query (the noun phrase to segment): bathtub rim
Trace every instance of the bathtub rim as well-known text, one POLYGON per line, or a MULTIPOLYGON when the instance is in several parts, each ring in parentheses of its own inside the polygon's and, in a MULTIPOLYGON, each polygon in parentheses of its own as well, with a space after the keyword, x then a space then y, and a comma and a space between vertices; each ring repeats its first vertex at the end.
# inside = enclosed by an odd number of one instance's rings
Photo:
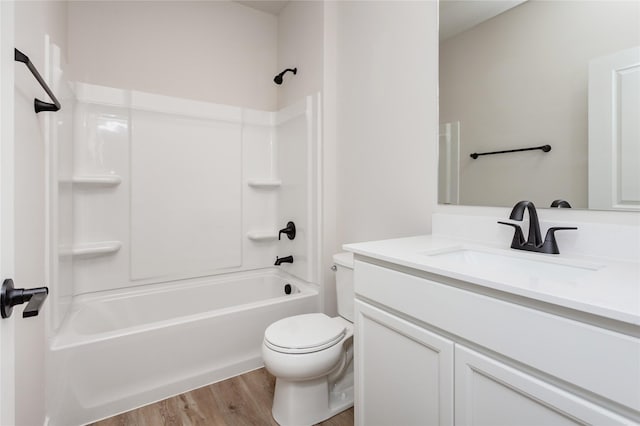
POLYGON ((160 329, 166 327, 177 326, 228 314, 238 311, 313 297, 319 297, 320 292, 317 284, 307 282, 284 271, 274 268, 264 268, 249 271, 235 272, 213 276, 156 284, 149 284, 123 289, 117 289, 94 293, 74 296, 68 311, 63 319, 59 328, 49 339, 49 351, 57 351, 105 341, 114 338, 128 336, 160 329), (83 334, 76 332, 73 328, 73 320, 82 308, 89 304, 113 301, 133 296, 138 296, 176 291, 176 282, 180 282, 180 290, 183 290, 228 282, 261 277, 272 276, 281 278, 295 285, 301 291, 293 294, 280 296, 208 311, 178 317, 92 334, 83 334))

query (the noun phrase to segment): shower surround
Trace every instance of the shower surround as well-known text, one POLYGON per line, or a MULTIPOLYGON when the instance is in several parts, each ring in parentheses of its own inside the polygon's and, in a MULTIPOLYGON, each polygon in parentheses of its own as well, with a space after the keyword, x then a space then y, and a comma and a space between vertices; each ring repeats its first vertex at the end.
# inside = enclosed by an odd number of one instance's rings
POLYGON ((58 148, 51 151, 51 236, 50 252, 52 297, 48 367, 48 412, 50 425, 84 423, 102 418, 259 367, 261 338, 265 328, 279 318, 318 310, 319 204, 320 96, 316 93, 275 113, 133 91, 76 83, 73 110, 73 147, 71 151, 60 127, 52 129, 51 139, 58 148), (157 365, 141 355, 140 341, 150 353, 167 353, 167 348, 178 346, 176 353, 206 352, 197 360, 157 356, 157 365), (293 220, 298 231, 294 240, 278 239, 278 230, 293 220), (273 268, 275 257, 292 255, 295 263, 273 268), (299 292, 284 296, 281 286, 292 283, 299 292), (139 375, 117 376, 126 363, 126 371, 140 371, 139 375), (91 380, 81 380, 92 371, 101 371, 91 380), (246 293, 244 298, 233 298, 238 293, 246 293), (85 331, 88 320, 94 329, 85 331))

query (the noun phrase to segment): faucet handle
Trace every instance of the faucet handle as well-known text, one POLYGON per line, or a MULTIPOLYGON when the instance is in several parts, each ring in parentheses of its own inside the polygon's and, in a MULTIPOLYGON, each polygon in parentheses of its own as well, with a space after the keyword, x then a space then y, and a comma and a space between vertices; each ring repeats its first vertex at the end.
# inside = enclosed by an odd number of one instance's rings
POLYGON ((553 201, 550 206, 552 208, 571 208, 571 205, 565 200, 561 199, 557 199, 553 201))
POLYGON ((547 230, 547 235, 548 237, 551 232, 552 236, 557 230, 576 230, 579 228, 575 227, 552 227, 547 230))
POLYGON ((577 227, 550 227, 547 232, 543 244, 544 253, 555 254, 560 254, 559 250, 555 236, 555 232, 559 230, 577 230, 577 227))
POLYGON ((525 241, 522 229, 519 225, 507 222, 499 221, 496 223, 514 227, 514 234, 511 247, 514 248, 518 248, 524 245, 525 241))
POLYGON ((283 233, 286 234, 289 240, 293 240, 295 238, 296 234, 296 228, 294 222, 290 221, 289 220, 286 227, 280 230, 278 234, 278 240, 280 240, 283 233))

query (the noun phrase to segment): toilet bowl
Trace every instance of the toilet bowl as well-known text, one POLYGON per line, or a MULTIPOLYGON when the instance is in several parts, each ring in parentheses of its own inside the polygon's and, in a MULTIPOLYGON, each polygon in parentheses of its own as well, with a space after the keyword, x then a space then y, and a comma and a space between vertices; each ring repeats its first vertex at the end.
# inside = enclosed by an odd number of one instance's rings
POLYGON ((321 313, 304 314, 282 319, 270 325, 265 332, 262 348, 263 361, 267 370, 276 377, 276 382, 272 412, 274 419, 282 426, 297 426, 314 424, 330 418, 353 405, 353 286, 352 273, 353 265, 352 254, 342 253, 334 256, 337 274, 336 282, 339 316, 333 318, 321 313))

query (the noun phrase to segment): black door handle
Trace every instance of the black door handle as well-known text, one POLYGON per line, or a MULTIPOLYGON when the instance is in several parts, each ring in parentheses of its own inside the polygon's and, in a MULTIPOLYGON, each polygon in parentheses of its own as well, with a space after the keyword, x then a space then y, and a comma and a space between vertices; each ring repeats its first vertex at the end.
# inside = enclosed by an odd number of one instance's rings
POLYGON ((14 284, 12 279, 5 279, 0 290, 0 313, 3 319, 10 317, 14 306, 28 302, 23 313, 23 318, 37 316, 48 294, 48 287, 43 287, 28 289, 18 289, 14 288, 14 284))

